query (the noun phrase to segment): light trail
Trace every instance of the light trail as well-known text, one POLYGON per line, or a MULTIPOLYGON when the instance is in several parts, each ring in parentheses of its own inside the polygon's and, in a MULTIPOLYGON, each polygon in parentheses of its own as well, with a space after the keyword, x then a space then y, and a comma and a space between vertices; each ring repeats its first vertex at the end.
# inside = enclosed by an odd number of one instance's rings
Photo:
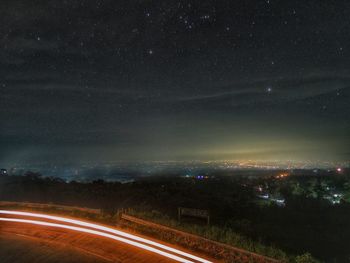
POLYGON ((66 225, 62 224, 52 223, 41 221, 23 219, 13 218, 0 218, 0 221, 14 222, 21 223, 33 224, 37 225, 61 228, 87 233, 99 236, 108 238, 122 242, 148 251, 153 252, 173 260, 184 263, 193 263, 195 262, 180 257, 160 250, 128 239, 99 231, 80 227, 66 225))
POLYGON ((182 251, 162 244, 134 235, 121 231, 107 227, 92 223, 85 222, 80 220, 66 218, 57 216, 53 216, 44 214, 27 212, 17 211, 4 210, 0 210, 0 214, 15 215, 42 218, 73 224, 100 230, 111 233, 144 243, 150 245, 154 246, 173 253, 198 261, 202 263, 213 263, 207 260, 188 253, 182 251))

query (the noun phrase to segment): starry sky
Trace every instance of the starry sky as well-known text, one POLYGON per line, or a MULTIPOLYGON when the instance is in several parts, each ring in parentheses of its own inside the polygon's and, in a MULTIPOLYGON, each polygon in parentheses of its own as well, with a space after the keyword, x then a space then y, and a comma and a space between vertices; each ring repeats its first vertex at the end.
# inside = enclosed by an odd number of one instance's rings
POLYGON ((346 0, 280 0, 247 0, 243 1, 221 0, 178 1, 126 0, 39 0, 35 1, 1 0, 0 5, 0 162, 29 162, 46 161, 60 163, 68 160, 75 162, 130 160, 212 160, 233 159, 272 160, 316 160, 345 161, 350 159, 350 3, 346 0))

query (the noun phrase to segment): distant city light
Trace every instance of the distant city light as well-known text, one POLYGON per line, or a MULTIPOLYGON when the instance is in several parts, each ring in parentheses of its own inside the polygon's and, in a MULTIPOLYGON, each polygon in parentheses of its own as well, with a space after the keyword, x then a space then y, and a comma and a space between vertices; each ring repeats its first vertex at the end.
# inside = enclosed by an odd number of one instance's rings
POLYGON ((337 168, 337 172, 342 172, 342 168, 337 168))
POLYGON ((276 178, 279 178, 277 179, 286 177, 289 175, 287 173, 283 173, 281 174, 276 176, 276 178))

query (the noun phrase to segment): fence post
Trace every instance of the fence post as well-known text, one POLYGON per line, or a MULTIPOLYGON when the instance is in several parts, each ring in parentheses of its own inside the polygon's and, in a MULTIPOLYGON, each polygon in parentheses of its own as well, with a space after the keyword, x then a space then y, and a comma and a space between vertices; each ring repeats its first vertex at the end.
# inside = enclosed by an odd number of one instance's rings
POLYGON ((178 221, 181 222, 181 207, 178 207, 178 221))

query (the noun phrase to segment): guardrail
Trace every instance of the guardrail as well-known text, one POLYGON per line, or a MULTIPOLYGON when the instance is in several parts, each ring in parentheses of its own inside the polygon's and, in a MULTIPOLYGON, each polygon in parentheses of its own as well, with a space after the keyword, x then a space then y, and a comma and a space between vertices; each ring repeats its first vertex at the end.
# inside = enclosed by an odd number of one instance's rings
POLYGON ((176 238, 178 244, 189 246, 197 249, 228 262, 238 262, 243 263, 247 262, 252 263, 252 262, 267 263, 281 263, 282 261, 265 256, 252 252, 225 244, 215 241, 207 239, 203 237, 175 229, 169 227, 132 216, 123 213, 120 218, 133 224, 139 225, 147 228, 146 232, 147 231, 150 233, 151 229, 156 230, 156 233, 163 232, 167 238, 165 239, 172 239, 172 237, 176 238))

